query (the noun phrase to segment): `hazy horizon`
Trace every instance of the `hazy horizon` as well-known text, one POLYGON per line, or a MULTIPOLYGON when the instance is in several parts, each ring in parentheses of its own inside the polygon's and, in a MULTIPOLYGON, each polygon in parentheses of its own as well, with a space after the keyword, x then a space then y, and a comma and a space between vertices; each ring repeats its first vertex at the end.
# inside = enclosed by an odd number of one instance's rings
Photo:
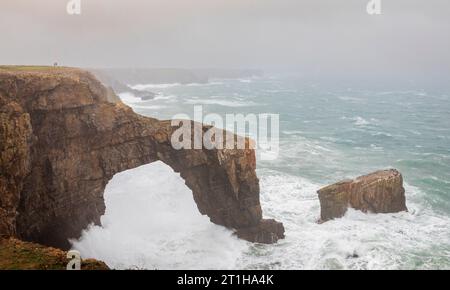
POLYGON ((245 1, 231 0, 153 0, 149 1, 137 0, 122 1, 114 0, 81 0, 83 14, 74 16, 66 13, 67 0, 3 0, 0 4, 0 31, 3 43, 0 49, 0 64, 23 64, 50 65, 56 62, 66 66, 116 68, 242 68, 269 70, 299 71, 317 74, 348 76, 364 75, 373 76, 448 78, 450 74, 450 18, 446 15, 450 10, 450 2, 442 0, 423 1, 413 0, 382 0, 382 15, 371 16, 366 13, 367 0, 249 0, 245 1))

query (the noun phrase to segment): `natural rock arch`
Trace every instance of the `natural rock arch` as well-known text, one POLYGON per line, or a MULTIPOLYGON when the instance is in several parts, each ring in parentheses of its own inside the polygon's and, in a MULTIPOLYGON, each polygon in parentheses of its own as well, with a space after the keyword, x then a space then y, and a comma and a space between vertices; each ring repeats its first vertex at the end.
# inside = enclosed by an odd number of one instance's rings
POLYGON ((259 182, 255 173, 256 163, 254 150, 174 150, 169 141, 174 130, 169 121, 162 121, 138 115, 119 101, 89 73, 76 69, 59 68, 50 70, 26 71, 0 71, 0 133, 2 158, 0 162, 0 235, 17 236, 24 239, 62 248, 69 247, 68 238, 77 238, 85 227, 92 222, 98 224, 105 209, 103 195, 106 184, 117 173, 159 160, 169 165, 185 179, 187 185, 191 190, 200 212, 209 216, 212 222, 237 230, 238 236, 256 242, 272 243, 284 237, 284 229, 281 223, 271 220, 263 220, 259 197, 259 182))

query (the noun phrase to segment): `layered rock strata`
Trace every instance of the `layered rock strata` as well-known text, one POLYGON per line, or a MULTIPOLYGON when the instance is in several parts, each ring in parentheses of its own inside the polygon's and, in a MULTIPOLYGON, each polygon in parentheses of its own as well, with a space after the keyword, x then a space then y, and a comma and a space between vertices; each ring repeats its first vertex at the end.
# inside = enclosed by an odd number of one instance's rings
POLYGON ((322 188, 318 192, 321 208, 321 222, 344 216, 348 208, 360 210, 364 212, 379 213, 393 213, 407 210, 405 199, 405 192, 402 175, 395 169, 378 171, 371 174, 359 177, 353 180, 347 180, 322 188))

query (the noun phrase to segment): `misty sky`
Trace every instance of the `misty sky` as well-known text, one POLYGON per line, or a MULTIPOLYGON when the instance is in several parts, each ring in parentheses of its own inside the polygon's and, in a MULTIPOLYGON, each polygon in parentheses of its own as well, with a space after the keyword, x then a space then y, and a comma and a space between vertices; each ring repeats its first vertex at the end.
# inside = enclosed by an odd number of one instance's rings
POLYGON ((82 16, 71 16, 66 13, 67 0, 0 0, 0 64, 52 64, 55 60, 64 65, 90 67, 206 67, 285 69, 349 74, 367 72, 382 73, 388 71, 397 73, 450 74, 450 0, 382 0, 383 16, 371 16, 366 13, 367 0, 128 0, 82 0, 82 16))

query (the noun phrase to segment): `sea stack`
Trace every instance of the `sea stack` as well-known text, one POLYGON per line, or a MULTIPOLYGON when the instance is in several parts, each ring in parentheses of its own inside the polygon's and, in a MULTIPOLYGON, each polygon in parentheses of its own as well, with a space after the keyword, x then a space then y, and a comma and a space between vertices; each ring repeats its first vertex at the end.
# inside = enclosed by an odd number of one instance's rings
POLYGON ((394 169, 378 171, 365 176, 361 176, 353 180, 345 180, 323 188, 318 191, 321 208, 321 217, 320 221, 323 222, 344 216, 348 208, 360 210, 363 212, 378 213, 393 213, 407 210, 405 199, 405 190, 403 186, 403 178, 400 172, 394 169))

